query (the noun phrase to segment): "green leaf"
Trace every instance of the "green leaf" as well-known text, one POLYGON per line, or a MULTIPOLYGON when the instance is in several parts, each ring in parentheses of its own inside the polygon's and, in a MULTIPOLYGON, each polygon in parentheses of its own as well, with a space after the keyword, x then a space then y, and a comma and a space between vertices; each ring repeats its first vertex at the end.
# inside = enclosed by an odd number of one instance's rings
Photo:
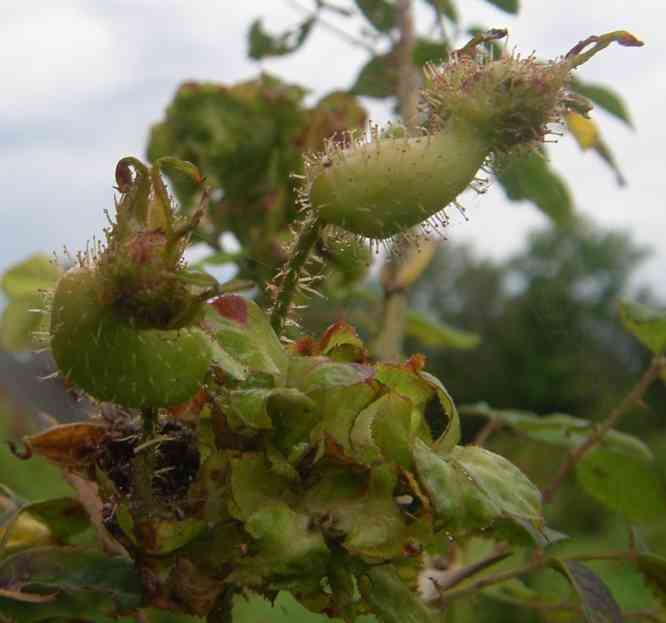
POLYGON ((590 496, 633 521, 656 521, 663 518, 666 508, 666 487, 655 462, 633 454, 615 452, 602 449, 594 449, 586 453, 575 469, 579 483, 590 496))
POLYGON ((641 553, 636 558, 635 563, 646 583, 650 588, 655 597, 666 610, 666 559, 656 555, 648 553, 641 553))
POLYGON ((30 623, 58 617, 85 618, 100 616, 114 616, 130 612, 140 607, 143 600, 141 590, 142 584, 133 562, 126 558, 115 558, 101 553, 69 547, 41 547, 22 551, 4 560, 0 565, 0 587, 6 590, 19 592, 28 595, 53 595, 52 600, 42 603, 33 603, 0 597, 0 612, 22 623, 30 623))
POLYGON ((620 304, 620 313, 621 319, 626 330, 633 334, 638 340, 655 354, 662 354, 666 349, 666 310, 656 308, 643 304, 624 300, 620 304))
POLYGON ((441 620, 441 613, 426 606, 416 593, 411 590, 399 576, 396 569, 391 565, 384 565, 370 568, 367 577, 361 585, 361 591, 366 598, 372 610, 383 623, 434 623, 441 620))
POLYGON ((34 334, 40 329, 44 320, 44 314, 40 311, 44 306, 41 295, 33 294, 9 301, 2 313, 0 320, 0 347, 11 352, 17 352, 35 350, 45 342, 34 334))
POLYGON ((512 159, 510 163, 499 172, 497 177, 508 198, 513 201, 527 200, 532 202, 559 227, 571 222, 574 210, 573 202, 567 187, 561 177, 552 171, 546 159, 538 153, 533 152, 521 158, 512 159))
MULTIPOLYGON (((341 619, 329 617, 325 615, 311 612, 298 602, 289 591, 280 591, 273 603, 261 596, 251 593, 246 593, 234 596, 232 619, 233 623, 342 623, 341 619)), ((378 623, 374 617, 365 615, 357 618, 354 623, 378 623)))
POLYGON ((449 53, 449 46, 445 41, 441 41, 423 38, 417 38, 413 52, 413 62, 416 66, 421 67, 429 62, 435 63, 439 63, 447 60, 449 53))
POLYGON ((4 274, 0 282, 0 287, 8 298, 12 300, 30 297, 37 293, 54 287, 57 280, 61 274, 61 270, 57 267, 49 257, 43 254, 36 254, 23 261, 10 267, 4 274))
POLYGON ((313 527, 309 516, 296 512, 283 503, 277 503, 265 507, 252 514, 245 523, 245 529, 257 542, 257 552, 251 564, 262 568, 264 575, 291 576, 311 576, 321 578, 326 574, 326 566, 330 553, 320 531, 313 527))
POLYGON ((233 515, 244 520, 268 505, 279 504, 288 498, 289 481, 271 471, 268 463, 262 454, 253 455, 245 452, 240 458, 231 459, 231 485, 234 508, 230 509, 233 515))
POLYGON ((610 591, 599 577, 583 564, 575 561, 567 561, 556 559, 553 567, 564 575, 573 587, 579 598, 582 606, 585 619, 588 623, 624 623, 621 610, 610 591))
POLYGON ((633 125, 623 100, 620 96, 610 89, 601 85, 593 84, 574 79, 571 85, 573 90, 587 98, 611 114, 633 127, 633 125))
POLYGON ((355 3, 366 19, 380 32, 388 32, 393 28, 395 21, 396 6, 386 0, 355 0, 355 3))
POLYGON ((397 474, 389 464, 373 467, 369 472, 361 473, 333 466, 321 470, 319 482, 306 492, 304 503, 309 514, 328 518, 330 536, 340 539, 342 546, 354 555, 383 559, 400 556, 410 534, 402 514, 394 498, 394 492, 397 482, 397 474))
POLYGON ((541 493, 517 467, 502 457, 477 446, 456 446, 448 456, 441 456, 420 441, 415 441, 414 460, 419 479, 432 502, 440 527, 454 534, 468 534, 493 526, 497 530, 506 530, 507 538, 524 534, 527 525, 532 527, 527 529, 531 536, 532 529, 539 531, 543 525, 541 506, 541 493))
POLYGON ((476 348, 481 340, 480 335, 465 331, 437 322, 414 310, 408 310, 406 317, 406 335, 417 340, 424 346, 432 348, 451 348, 465 350, 476 348))
POLYGON ((506 12, 513 14, 517 14, 519 10, 519 0, 486 0, 491 4, 500 9, 506 12))
MULTIPOLYGON (((587 493, 602 503, 636 521, 649 521, 662 517, 665 509, 666 490, 651 451, 640 439, 620 431, 612 430, 606 434, 597 447, 586 453, 578 464, 576 470, 578 481, 587 493)), ((491 419, 500 420, 505 425, 536 441, 572 449, 584 443, 594 431, 594 424, 589 421, 562 414, 543 416, 521 411, 491 409, 486 404, 460 407, 464 414, 483 415, 491 419)))
POLYGON ((259 60, 266 57, 287 55, 299 49, 305 42, 310 33, 312 28, 316 21, 316 18, 308 18, 293 30, 289 30, 279 35, 272 35, 264 29, 261 19, 256 19, 252 24, 248 35, 249 41, 249 55, 251 59, 259 60))
POLYGON ((280 342, 263 311, 252 301, 236 295, 231 294, 218 297, 207 308, 203 323, 205 330, 217 340, 221 348, 236 361, 251 370, 266 373, 277 377, 286 373, 288 360, 280 342))
POLYGON ((391 53, 373 57, 363 66, 358 75, 355 82, 350 91, 354 95, 378 98, 385 98, 395 95, 397 87, 397 71, 395 55, 391 53))
POLYGON ((457 10, 452 0, 425 0, 430 5, 437 11, 443 14, 456 25, 458 22, 458 17, 457 10))

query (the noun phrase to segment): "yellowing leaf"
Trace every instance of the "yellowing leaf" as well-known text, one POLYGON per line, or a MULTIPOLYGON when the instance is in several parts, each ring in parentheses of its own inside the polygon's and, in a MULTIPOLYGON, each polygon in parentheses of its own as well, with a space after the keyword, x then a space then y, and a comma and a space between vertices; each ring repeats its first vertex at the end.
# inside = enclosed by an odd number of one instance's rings
POLYGON ((593 148, 600 142, 600 134, 596 123, 591 119, 587 118, 580 114, 575 112, 571 112, 566 115, 565 120, 568 128, 576 140, 582 150, 593 148))

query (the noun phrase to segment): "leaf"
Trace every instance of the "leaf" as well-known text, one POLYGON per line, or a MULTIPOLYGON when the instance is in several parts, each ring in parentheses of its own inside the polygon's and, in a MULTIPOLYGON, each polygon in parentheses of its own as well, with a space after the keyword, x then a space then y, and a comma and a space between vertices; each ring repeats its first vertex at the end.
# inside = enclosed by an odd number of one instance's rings
POLYGON ((19 590, 24 593, 40 595, 55 595, 53 600, 43 603, 29 603, 0 596, 0 612, 22 623, 30 623, 58 617, 85 618, 100 616, 114 616, 133 611, 142 605, 143 597, 141 591, 142 584, 133 562, 126 558, 113 558, 101 553, 69 547, 41 547, 22 551, 4 560, 0 565, 0 588, 11 591, 19 590))
POLYGON ((320 531, 311 525, 311 517, 296 512, 283 503, 277 503, 265 507, 252 514, 245 523, 245 529, 257 542, 257 554, 252 562, 253 566, 258 565, 266 576, 276 575, 281 577, 288 576, 311 576, 321 578, 326 574, 326 566, 330 553, 320 531))
POLYGON ((620 303, 620 316, 625 329, 634 335, 638 340, 655 354, 663 353, 666 349, 666 310, 656 308, 640 303, 625 300, 620 303))
POLYGON ((440 63, 448 59, 449 49, 447 42, 423 38, 418 38, 416 41, 412 58, 414 65, 421 67, 427 63, 440 63))
MULTIPOLYGON (((640 439, 620 431, 612 430, 606 434, 597 447, 586 453, 578 464, 576 470, 578 481, 588 494, 617 512, 623 513, 627 518, 639 521, 650 521, 663 515, 665 509, 666 490, 651 451, 640 439)), ((589 421, 562 414, 543 416, 521 411, 491 409, 486 405, 460 407, 464 414, 480 414, 499 420, 507 426, 536 441, 566 448, 577 448, 594 432, 594 424, 589 421)))
POLYGON ((249 57, 256 60, 271 56, 281 56, 289 54, 299 49, 305 42, 310 33, 312 28, 316 22, 316 18, 308 18, 293 30, 289 30, 279 35, 271 35, 264 28, 261 19, 256 19, 252 24, 248 35, 249 43, 249 57))
POLYGON ((565 116, 566 123, 568 128, 573 135, 582 150, 593 148, 597 145, 600 139, 600 133, 597 124, 591 119, 576 112, 570 112, 565 116))
POLYGON ((20 527, 21 518, 25 517, 38 522, 42 526, 47 529, 52 538, 62 543, 68 543, 72 537, 77 536, 91 527, 90 520, 84 506, 75 498, 63 497, 44 501, 28 503, 18 508, 15 513, 13 518, 5 528, 10 539, 14 536, 14 532, 20 527))
POLYGON ((644 457, 625 453, 618 453, 606 450, 594 449, 586 453, 575 469, 579 483, 590 496, 633 521, 657 521, 664 516, 666 509, 666 487, 655 462, 644 457))
POLYGON ((355 0, 355 3, 366 19, 380 32, 388 32, 394 27, 396 9, 395 5, 385 0, 355 0))
POLYGON ((585 619, 588 623, 623 623, 622 611, 611 593, 602 580, 587 567, 579 562, 555 559, 554 568, 565 576, 572 586, 580 599, 585 619))
POLYGON ((584 151, 590 149, 594 151, 602 158, 615 174, 617 181, 620 186, 624 185, 626 182, 608 145, 603 141, 597 124, 592 120, 576 112, 570 112, 565 117, 567 127, 576 140, 580 148, 584 151))
POLYGON ((621 97, 609 88, 601 85, 588 83, 575 79, 571 83, 572 89, 590 100, 611 114, 633 127, 628 111, 621 97))
POLYGON ((506 533, 507 538, 524 534, 527 525, 532 527, 526 531, 531 534, 532 529, 539 531, 543 525, 540 491, 519 469, 502 457, 477 446, 456 446, 448 456, 441 456, 420 441, 415 441, 414 460, 420 482, 430 498, 441 528, 454 534, 467 534, 491 527, 506 533))
POLYGON ((305 493, 304 505, 309 514, 326 518, 328 535, 340 541, 342 546, 354 555, 383 559, 400 556, 410 534, 400 509, 394 499, 394 492, 398 477, 390 465, 385 464, 364 472, 355 472, 347 467, 330 466, 321 470, 319 481, 305 493))
POLYGON ((58 268, 50 258, 43 254, 34 254, 25 260, 12 266, 5 272, 0 281, 0 287, 10 300, 14 300, 32 296, 41 291, 53 288, 62 271, 58 268))
POLYGON ((414 310, 408 310, 406 316, 406 325, 405 330, 407 336, 417 340, 421 345, 432 348, 451 348, 465 350, 476 348, 482 340, 478 334, 466 331, 432 320, 421 313, 414 310))
POLYGON ((486 0, 491 4, 500 9, 506 12, 513 14, 517 14, 519 10, 519 0, 486 0))
POLYGON ((459 23, 458 22, 458 17, 457 10, 455 6, 451 0, 425 0, 430 5, 437 11, 442 13, 450 20, 455 24, 459 23))
POLYGON ((385 98, 395 95, 397 86, 397 74, 396 59, 394 54, 390 53, 373 57, 363 66, 358 75, 355 82, 349 91, 354 95, 378 98, 385 98))
POLYGON ((338 321, 332 325, 325 331, 320 340, 318 346, 319 355, 320 354, 336 361, 364 363, 367 359, 367 354, 366 349, 362 341, 353 327, 343 321, 338 321))
MULTIPOLYGON (((287 591, 280 591, 273 603, 263 597, 253 593, 246 593, 234 596, 232 619, 233 623, 256 623, 260 622, 271 623, 342 623, 341 619, 329 617, 325 615, 312 612, 308 610, 296 600, 292 594, 287 591)), ((364 616, 356 618, 355 623, 378 623, 374 617, 364 616)))
POLYGON ((11 352, 17 352, 35 350, 45 342, 34 335, 39 330, 45 317, 41 311, 43 304, 41 295, 35 294, 30 296, 25 296, 19 299, 9 301, 2 313, 0 321, 0 347, 11 352))
POLYGON ((102 425, 85 422, 63 424, 54 426, 41 433, 25 437, 24 442, 30 451, 41 456, 63 468, 74 470, 85 469, 93 461, 100 444, 107 434, 107 428, 102 425))
POLYGON ((441 619, 441 615, 436 611, 429 608, 402 580, 393 565, 383 565, 371 568, 368 572, 367 578, 361 584, 361 592, 367 600, 372 610, 383 623, 434 623, 441 619))
POLYGON ((507 196, 511 201, 527 200, 531 201, 558 226, 566 225, 572 220, 574 208, 573 203, 566 185, 559 175, 553 172, 545 158, 538 153, 531 153, 525 157, 513 159, 506 167, 499 172, 497 177, 507 196))
POLYGON ((251 370, 277 376, 285 375, 288 362, 287 357, 278 338, 262 310, 251 300, 232 294, 228 294, 218 297, 207 307, 203 325, 206 331, 216 339, 222 349, 236 361, 251 370))
POLYGON ((656 555, 648 553, 639 553, 635 560, 635 564, 658 601, 666 610, 666 559, 656 555))

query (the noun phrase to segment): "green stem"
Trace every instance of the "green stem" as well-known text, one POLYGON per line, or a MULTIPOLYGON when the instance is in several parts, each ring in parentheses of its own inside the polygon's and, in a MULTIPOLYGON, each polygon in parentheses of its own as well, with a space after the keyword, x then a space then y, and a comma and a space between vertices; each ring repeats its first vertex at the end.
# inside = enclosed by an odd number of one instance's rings
POLYGON ((135 456, 132 463, 132 473, 133 491, 131 507, 131 512, 134 523, 135 534, 140 546, 143 539, 144 527, 154 514, 156 509, 156 501, 153 489, 153 478, 155 467, 155 444, 151 443, 154 437, 157 424, 157 410, 148 408, 142 410, 143 426, 143 431, 140 443, 135 451, 135 456))
POLYGON ((296 241, 291 251, 289 259, 280 273, 281 279, 271 314, 271 324, 274 330, 279 336, 282 332, 294 297, 297 290, 300 277, 311 252, 319 237, 321 227, 321 223, 315 211, 312 211, 303 222, 296 241))

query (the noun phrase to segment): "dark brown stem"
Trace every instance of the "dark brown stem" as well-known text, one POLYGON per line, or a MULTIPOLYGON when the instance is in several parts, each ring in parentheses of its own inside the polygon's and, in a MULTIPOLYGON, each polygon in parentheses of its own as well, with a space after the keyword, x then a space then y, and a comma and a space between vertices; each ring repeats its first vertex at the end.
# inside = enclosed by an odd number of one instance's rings
POLYGON ((587 453, 601 442, 606 434, 614 427, 622 416, 633 406, 640 403, 645 393, 652 383, 658 377, 666 362, 664 357, 656 356, 633 388, 622 401, 583 443, 571 450, 560 466, 550 485, 543 493, 543 500, 545 504, 550 502, 566 477, 587 453))
POLYGON ((495 432, 499 430, 503 426, 503 422, 499 419, 494 418, 488 421, 479 432, 476 436, 472 442, 472 445, 479 446, 483 446, 491 435, 495 432))

